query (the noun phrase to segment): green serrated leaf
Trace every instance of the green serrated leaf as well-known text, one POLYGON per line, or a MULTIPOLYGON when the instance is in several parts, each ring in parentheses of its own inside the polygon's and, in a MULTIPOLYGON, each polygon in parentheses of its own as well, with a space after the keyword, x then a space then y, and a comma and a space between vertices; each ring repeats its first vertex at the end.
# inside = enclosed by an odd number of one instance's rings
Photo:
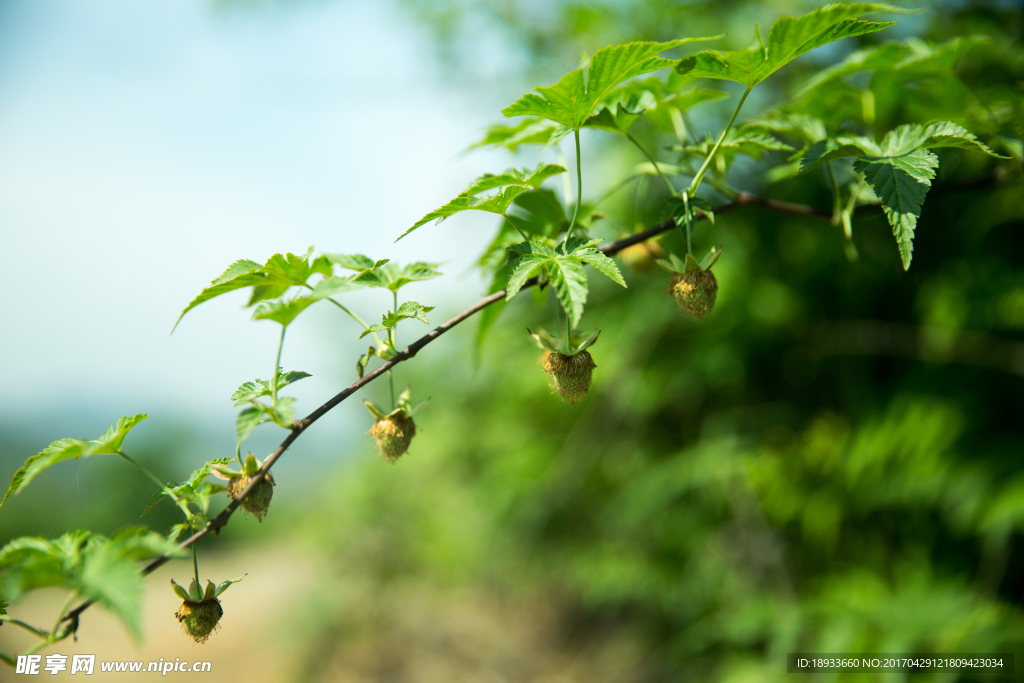
POLYGON ((143 578, 134 560, 123 552, 114 543, 102 543, 93 538, 85 550, 78 585, 83 596, 98 602, 120 619, 135 642, 141 641, 141 603, 143 578))
MULTIPOLYGON (((325 256, 321 256, 311 262, 312 246, 303 257, 291 253, 274 255, 262 266, 252 261, 242 260, 236 262, 206 288, 183 310, 174 328, 187 312, 204 302, 228 292, 252 286, 252 292, 247 306, 281 296, 292 286, 304 286, 312 275, 319 274, 329 278, 332 274, 333 266, 331 260, 325 256)), ((273 319, 273 310, 262 316, 273 319)), ((288 319, 289 323, 302 309, 299 309, 288 319)), ((283 314, 278 314, 282 317, 288 317, 283 314)))
POLYGON ((409 301, 401 304, 398 308, 394 315, 396 319, 395 322, 402 319, 415 319, 426 324, 430 324, 425 314, 434 309, 434 306, 425 306, 413 301, 409 301))
POLYGON ((141 526, 133 526, 119 529, 111 535, 108 542, 112 548, 130 558, 136 560, 143 560, 157 557, 167 554, 180 554, 175 545, 167 540, 164 536, 141 526))
POLYGON ((266 414, 267 406, 258 403, 249 406, 240 411, 236 419, 236 441, 240 444, 248 438, 256 427, 265 422, 270 421, 266 414))
POLYGON ((511 300, 521 289, 525 282, 541 268, 550 261, 552 257, 537 253, 519 255, 510 267, 509 278, 506 287, 505 301, 511 300))
POLYGON ((678 61, 659 57, 660 53, 690 42, 712 40, 706 37, 670 41, 662 43, 650 42, 635 42, 606 47, 599 50, 591 58, 587 74, 580 68, 569 72, 553 85, 536 88, 537 93, 529 93, 501 111, 506 117, 519 116, 532 116, 547 119, 576 130, 581 128, 597 107, 611 92, 618 85, 631 78, 675 65, 678 61))
POLYGON ((389 259, 374 260, 362 254, 348 254, 326 253, 323 256, 335 265, 349 270, 362 271, 378 268, 387 263, 389 259))
POLYGON ((540 186, 543 181, 566 170, 562 165, 540 164, 534 171, 513 169, 508 170, 501 174, 486 174, 478 178, 462 193, 445 205, 427 214, 399 236, 399 240, 423 225, 432 221, 439 222, 457 213, 468 210, 479 210, 503 215, 517 196, 524 192, 540 186), (477 195, 491 190, 499 190, 495 194, 484 196, 477 195))
POLYGON ((400 305, 397 311, 390 311, 386 314, 382 316, 382 322, 378 325, 372 325, 365 329, 360 336, 361 339, 371 333, 385 331, 393 327, 403 320, 410 319, 416 319, 426 324, 430 324, 425 314, 434 309, 432 306, 424 306, 416 302, 410 301, 400 305))
POLYGON ((882 151, 876 143, 868 138, 854 135, 839 135, 819 140, 807 146, 799 155, 800 167, 800 172, 804 173, 820 164, 834 159, 846 157, 877 156, 883 156, 882 151))
POLYGON ((914 233, 922 205, 938 165, 938 159, 933 153, 923 149, 918 149, 898 157, 871 159, 857 159, 854 163, 854 170, 862 174, 882 202, 883 209, 896 237, 905 271, 909 268, 912 258, 914 233))
POLYGON ((610 258, 597 249, 592 247, 589 247, 577 250, 571 254, 580 261, 592 265, 600 272, 617 284, 623 287, 628 287, 616 263, 610 258))
MULTIPOLYGON (((264 396, 270 396, 272 392, 271 382, 257 379, 251 382, 247 382, 242 385, 232 394, 231 399, 236 407, 264 396)), ((277 377, 277 390, 312 375, 301 371, 291 371, 283 373, 279 370, 277 377)))
POLYGON ((300 296, 286 302, 277 301, 260 303, 254 311, 252 320, 271 320, 280 324, 285 327, 291 324, 297 316, 317 300, 300 296))
POLYGON ((571 256, 555 256, 547 265, 556 294, 571 323, 575 328, 582 316, 588 293, 588 287, 586 274, 580 261, 571 256))
POLYGON ((186 313, 202 303, 225 293, 250 286, 264 284, 266 277, 256 272, 261 268, 260 264, 243 258, 229 266, 222 275, 212 281, 210 286, 206 288, 183 310, 175 324, 172 334, 186 313))
POLYGON ((482 147, 504 147, 514 152, 523 144, 537 144, 546 146, 564 135, 567 129, 557 123, 534 117, 524 119, 515 125, 496 124, 487 128, 485 135, 481 140, 474 144, 469 148, 474 149, 482 147))
POLYGON ((996 154, 987 146, 961 126, 949 121, 938 121, 927 125, 909 124, 902 125, 887 133, 880 144, 881 156, 898 156, 908 154, 920 147, 932 149, 950 147, 973 150, 998 158, 1006 158, 996 154))
POLYGON ((7 600, 14 601, 30 590, 43 587, 68 585, 71 573, 76 572, 81 564, 81 549, 91 532, 81 530, 65 536, 55 542, 37 537, 25 537, 13 539, 0 550, 0 591, 7 600))
POLYGON ((292 397, 279 397, 274 402, 273 406, 267 408, 266 412, 269 417, 279 426, 286 429, 291 429, 294 421, 294 410, 292 406, 296 399, 292 397))
POLYGON ((132 428, 148 417, 145 413, 129 417, 122 417, 115 425, 111 425, 105 434, 97 440, 83 441, 65 438, 54 442, 41 452, 27 459, 21 468, 16 471, 9 488, 0 504, 1 507, 8 497, 21 491, 42 471, 64 460, 81 458, 97 454, 113 454, 120 450, 124 439, 132 428))
POLYGON ((704 51, 683 59, 676 68, 679 73, 692 78, 706 78, 735 81, 751 88, 799 56, 818 47, 841 39, 876 32, 897 22, 871 22, 854 18, 870 12, 902 13, 907 11, 889 5, 874 3, 829 4, 799 17, 782 17, 773 24, 766 45, 757 30, 755 37, 759 45, 748 49, 726 52, 704 51))
MULTIPOLYGON (((737 154, 743 154, 759 160, 766 151, 794 151, 793 147, 766 133, 735 129, 729 131, 719 147, 719 153, 728 155, 729 162, 737 154)), ((686 156, 705 158, 710 152, 716 143, 709 138, 701 142, 678 145, 674 145, 671 149, 686 156)))
POLYGON ((908 51, 907 46, 901 43, 889 42, 866 49, 854 51, 842 61, 819 72, 805 82, 797 92, 797 96, 801 96, 810 91, 836 79, 863 71, 872 71, 892 68, 901 61, 908 51))

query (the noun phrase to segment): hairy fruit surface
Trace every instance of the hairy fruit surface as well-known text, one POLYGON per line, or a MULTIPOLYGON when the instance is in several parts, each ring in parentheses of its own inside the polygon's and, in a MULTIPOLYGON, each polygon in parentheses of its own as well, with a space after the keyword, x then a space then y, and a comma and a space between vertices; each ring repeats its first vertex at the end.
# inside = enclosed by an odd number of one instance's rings
POLYGON ((197 643, 204 643, 216 627, 223 613, 219 599, 214 598, 201 600, 200 602, 185 599, 175 615, 181 624, 185 633, 197 643))
MULTIPOLYGON (((241 508, 247 513, 251 513, 261 522, 263 517, 267 514, 273 494, 274 479, 268 471, 263 478, 256 484, 252 490, 240 503, 241 508)), ((232 498, 236 499, 250 482, 252 477, 244 475, 231 478, 228 485, 228 493, 232 498)))
POLYGON ((387 416, 378 418, 374 424, 368 432, 373 438, 380 455, 390 462, 394 463, 407 451, 416 431, 415 423, 412 417, 393 413, 387 416))
POLYGON ((678 273, 673 276, 668 291, 677 303, 681 313, 699 322, 704 320, 713 308, 716 302, 718 287, 717 280, 711 270, 705 271, 694 270, 686 273, 678 273))
POLYGON ((589 352, 581 351, 572 355, 566 355, 559 352, 549 353, 542 359, 542 367, 551 376, 551 385, 563 398, 573 404, 577 403, 585 397, 589 390, 592 378, 592 371, 596 366, 589 352))

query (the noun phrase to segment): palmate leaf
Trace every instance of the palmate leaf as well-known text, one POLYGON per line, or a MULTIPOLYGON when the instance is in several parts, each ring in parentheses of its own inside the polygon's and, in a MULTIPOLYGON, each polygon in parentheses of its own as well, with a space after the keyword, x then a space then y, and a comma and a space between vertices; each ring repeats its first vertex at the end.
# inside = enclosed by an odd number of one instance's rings
POLYGON ((385 331, 397 325, 401 320, 410 319, 416 319, 426 324, 430 324, 425 314, 434 309, 432 306, 424 306, 416 302, 405 302, 398 307, 397 311, 389 312, 382 316, 382 323, 379 325, 371 325, 359 336, 362 338, 372 333, 377 332, 385 331))
POLYGON ((863 71, 880 72, 894 72, 912 76, 945 72, 955 66, 965 52, 972 47, 987 43, 991 40, 984 36, 957 37, 940 45, 931 45, 915 38, 904 42, 890 42, 851 53, 843 61, 816 74, 799 88, 798 97, 834 80, 863 71))
POLYGON ((801 152, 801 173, 823 162, 842 157, 896 157, 908 154, 919 148, 933 149, 951 147, 977 151, 996 158, 1002 158, 964 128, 950 121, 938 121, 927 125, 906 124, 889 131, 879 144, 863 136, 841 135, 824 139, 810 145, 801 152))
POLYGON ((359 272, 378 268, 389 262, 389 259, 381 259, 375 261, 362 254, 349 254, 325 253, 324 257, 334 264, 343 268, 359 272))
POLYGON ((19 493, 23 489, 40 473, 51 466, 63 461, 98 454, 112 454, 120 451, 123 440, 132 428, 148 417, 145 413, 129 417, 122 417, 115 425, 111 425, 106 434, 95 440, 83 441, 67 438, 53 442, 44 450, 26 460, 22 467, 17 470, 13 477, 9 488, 0 504, 1 507, 10 495, 19 493))
POLYGON ((806 171, 821 163, 835 158, 854 157, 854 171, 861 173, 879 199, 896 238, 904 268, 908 270, 912 259, 914 234, 923 203, 938 165, 938 159, 929 149, 952 147, 977 151, 995 157, 1000 157, 964 128, 950 121, 939 121, 927 125, 913 124, 902 125, 891 131, 878 144, 861 136, 843 135, 821 140, 807 147, 801 154, 801 171, 806 171))
POLYGON ((643 116, 660 129, 675 132, 681 137, 686 134, 682 122, 681 113, 698 104, 728 97, 728 93, 707 89, 699 89, 695 87, 687 93, 679 94, 669 85, 656 77, 628 82, 612 90, 584 123, 583 127, 600 129, 618 134, 625 135, 636 120, 643 116))
POLYGON ((141 640, 141 600, 143 585, 143 578, 134 560, 119 551, 117 547, 110 543, 96 543, 95 539, 91 539, 84 558, 79 576, 78 584, 83 596, 98 602, 120 619, 136 643, 141 640))
POLYGON ((436 269, 440 264, 434 263, 416 262, 402 267, 394 263, 389 263, 376 269, 364 271, 355 277, 351 282, 355 285, 373 287, 386 288, 395 293, 404 286, 412 282, 425 281, 438 277, 442 274, 436 269))
POLYGON ((57 586, 76 591, 85 598, 95 600, 119 617, 136 641, 141 634, 140 624, 142 575, 135 561, 175 552, 174 544, 156 533, 140 527, 132 527, 118 532, 108 538, 83 530, 77 530, 54 540, 39 538, 17 538, 0 549, 0 592, 8 599, 16 599, 34 588, 57 586))
POLYGON ((586 273, 580 261, 570 256, 559 255, 550 261, 547 267, 550 275, 551 282, 562 306, 569 318, 572 325, 576 326, 582 316, 587 298, 588 292, 588 285, 586 273))
POLYGON ((566 134, 569 129, 555 122, 535 117, 529 117, 523 119, 515 125, 496 124, 487 128, 485 135, 481 140, 471 146, 470 150, 482 147, 504 147, 513 152, 517 151, 520 146, 526 144, 538 144, 546 147, 555 142, 566 134))
POLYGON ((260 303, 253 312, 252 320, 270 320, 278 323, 285 327, 291 324, 297 316, 317 300, 307 296, 301 296, 289 301, 273 301, 260 303))
POLYGON ((254 429, 260 425, 268 422, 272 422, 285 429, 291 429, 294 421, 294 410, 292 406, 296 399, 292 397, 279 397, 272 406, 258 401, 252 401, 250 405, 240 411, 236 419, 236 439, 238 444, 244 442, 251 434, 254 429))
POLYGON ((1005 158, 993 152, 990 148, 961 126, 949 121, 937 121, 924 126, 917 124, 906 124, 898 127, 888 133, 880 144, 882 156, 895 156, 908 153, 919 147, 932 149, 950 147, 978 151, 996 158, 1005 158))
POLYGON ((468 210, 477 210, 504 215, 513 201, 519 194, 537 187, 545 180, 566 170, 562 165, 542 163, 532 171, 525 169, 510 169, 500 174, 486 174, 478 178, 462 193, 445 205, 427 214, 399 236, 399 240, 418 228, 432 221, 439 222, 457 213, 468 210), (476 196, 491 190, 499 190, 494 195, 476 196))
MULTIPOLYGON (((168 484, 167 488, 177 499, 198 505, 205 515, 208 510, 209 500, 212 495, 225 490, 222 486, 204 483, 205 478, 214 473, 216 467, 222 467, 234 462, 234 458, 226 457, 209 460, 191 474, 187 481, 174 484, 168 484)), ((163 499, 173 497, 164 489, 159 489, 152 496, 142 514, 144 515, 163 499)))
MULTIPOLYGON (((232 394, 231 399, 236 407, 261 397, 271 395, 271 382, 258 379, 244 383, 232 394)), ((302 371, 295 371, 283 372, 279 369, 277 377, 277 386, 278 390, 292 383, 311 376, 310 374, 302 371)))
POLYGON ((846 134, 841 134, 836 136, 818 140, 808 146, 799 153, 800 172, 804 173, 822 163, 839 158, 852 157, 872 156, 879 157, 883 156, 880 147, 871 139, 861 136, 846 134))
MULTIPOLYGON (((755 159, 760 159, 765 151, 794 151, 794 148, 772 136, 762 132, 730 130, 719 149, 719 153, 732 156, 736 154, 744 154, 755 159)), ((694 144, 674 145, 669 149, 684 155, 705 158, 716 143, 709 138, 701 142, 694 144)))
POLYGON ((762 41, 760 31, 756 31, 757 47, 723 53, 712 50, 701 52, 681 60, 677 67, 678 73, 693 78, 707 78, 734 81, 751 88, 799 56, 813 49, 840 39, 875 32, 890 26, 897 22, 873 22, 856 19, 860 15, 872 12, 900 13, 906 10, 884 4, 872 3, 830 4, 798 17, 782 17, 773 24, 766 44, 762 41))
POLYGON ((814 143, 824 139, 828 136, 826 127, 823 121, 816 117, 807 114, 790 112, 782 113, 776 112, 767 117, 761 118, 756 118, 745 123, 739 129, 741 133, 755 131, 787 136, 795 138, 807 144, 814 143))
POLYGON ((271 320, 286 327, 292 323, 296 317, 313 304, 343 291, 347 291, 356 288, 354 281, 360 274, 354 274, 343 277, 332 276, 321 279, 311 290, 308 294, 296 296, 288 301, 264 301, 257 306, 252 315, 252 320, 271 320))
POLYGON ((582 67, 566 74, 554 85, 536 88, 537 93, 528 93, 501 111, 506 117, 521 116, 533 116, 550 120, 576 130, 583 126, 595 109, 614 88, 628 79, 675 65, 679 61, 659 57, 660 53, 690 42, 713 40, 709 37, 676 40, 661 43, 653 42, 634 42, 606 47, 597 51, 592 58, 586 76, 582 67))
POLYGON ((528 279, 543 269, 550 281, 563 308, 574 326, 578 323, 583 313, 588 293, 588 283, 583 264, 591 264, 600 272, 622 286, 627 286, 616 264, 595 247, 601 240, 573 237, 553 247, 537 239, 515 245, 511 249, 514 259, 511 264, 505 300, 509 300, 517 294, 528 279))
POLYGON ((882 202, 882 206, 896 238, 904 268, 908 270, 912 259, 914 233, 922 205, 938 165, 938 157, 925 149, 918 149, 902 156, 874 159, 856 159, 853 169, 862 173, 882 202))
POLYGON ((231 265, 221 276, 212 281, 210 286, 206 288, 183 310, 175 324, 172 333, 186 313, 202 303, 226 293, 248 287, 254 288, 247 306, 283 295, 292 286, 303 286, 312 275, 318 273, 326 277, 332 276, 332 263, 323 255, 311 261, 312 246, 303 257, 291 253, 274 255, 262 266, 250 260, 240 260, 231 265))
POLYGON ((878 46, 853 52, 841 62, 819 72, 805 82, 797 91, 798 97, 828 82, 863 71, 874 71, 882 69, 893 69, 904 57, 908 51, 908 47, 902 43, 894 42, 889 42, 878 46))

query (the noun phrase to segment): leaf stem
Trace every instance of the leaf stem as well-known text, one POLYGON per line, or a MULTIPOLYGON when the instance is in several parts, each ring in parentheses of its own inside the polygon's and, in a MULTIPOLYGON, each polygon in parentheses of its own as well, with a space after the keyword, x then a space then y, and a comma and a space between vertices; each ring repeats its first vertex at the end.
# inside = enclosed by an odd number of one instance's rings
MULTIPOLYGON (((369 325, 356 314, 346 307, 331 297, 327 297, 327 301, 332 303, 358 323, 365 330, 369 328, 369 325)), ((382 344, 380 339, 375 332, 370 332, 371 335, 379 348, 382 344)))
POLYGON ((197 593, 201 594, 202 589, 201 582, 199 576, 197 554, 196 544, 192 544, 191 548, 192 552, 194 568, 194 576, 197 593))
POLYGON ((572 328, 569 313, 568 311, 565 311, 566 321, 566 344, 567 348, 571 351, 572 350, 571 333, 572 328))
POLYGON ((842 209, 842 203, 839 189, 831 162, 831 160, 827 160, 826 166, 832 189, 833 195, 833 216, 831 221, 833 225, 839 225, 841 219, 842 209))
POLYGON ((271 381, 271 395, 272 401, 276 403, 276 398, 278 378, 280 367, 281 358, 286 329, 288 329, 283 324, 276 356, 274 369, 271 381))
POLYGON ((610 189, 595 202, 595 206, 599 206, 614 194, 630 183, 644 176, 643 174, 633 174, 620 181, 610 189))
POLYGON ((46 639, 50 634, 29 624, 18 619, 6 616, 0 615, 0 622, 10 623, 20 627, 32 633, 38 637, 46 639))
POLYGON ((661 170, 658 164, 653 157, 636 139, 632 134, 627 131, 626 135, 627 139, 637 147, 651 163, 657 173, 661 178, 670 192, 670 196, 674 196, 676 192, 675 188, 661 170))
POLYGON ((688 254, 692 254, 691 240, 692 224, 692 214, 689 207, 689 190, 684 190, 681 194, 684 205, 684 217, 687 253, 688 254))
MULTIPOLYGON (((393 371, 389 368, 388 375, 390 388, 391 402, 391 409, 395 410, 396 406, 395 399, 395 393, 393 371)), ((395 351, 397 351, 397 334, 396 330, 398 321, 388 330, 391 347, 395 351)), ((392 290, 393 296, 393 311, 397 314, 398 305, 397 298, 397 290, 392 290)))
POLYGON ((50 633, 50 637, 55 637, 58 629, 63 621, 64 616, 71 606, 78 594, 77 591, 71 591, 60 609, 55 623, 50 633))
POLYGON ((748 86, 741 98, 728 123, 719 136, 715 144, 691 182, 688 191, 691 196, 694 196, 711 162, 714 158, 735 121, 747 97, 752 90, 753 86, 748 86))
POLYGON ((170 488, 149 470, 123 452, 117 451, 116 454, 137 468, 159 486, 175 503, 184 513, 187 521, 191 519, 191 513, 188 509, 187 504, 179 499, 170 488))
POLYGON ((577 198, 572 219, 566 235, 566 240, 568 240, 577 222, 579 212, 582 199, 582 182, 581 159, 579 129, 574 129, 576 154, 577 176, 577 198))
POLYGON ((524 240, 528 242, 529 238, 526 234, 515 222, 511 220, 511 217, 504 213, 502 215, 508 222, 513 227, 517 230, 524 240))

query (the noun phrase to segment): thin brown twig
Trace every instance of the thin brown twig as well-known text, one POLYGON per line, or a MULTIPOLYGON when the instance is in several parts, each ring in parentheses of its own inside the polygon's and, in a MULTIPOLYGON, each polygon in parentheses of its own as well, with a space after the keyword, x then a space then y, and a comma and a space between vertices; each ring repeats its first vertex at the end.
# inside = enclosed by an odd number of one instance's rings
MULTIPOLYGON (((248 484, 216 517, 179 544, 175 552, 185 550, 211 532, 218 533, 237 509, 240 503, 261 480, 296 439, 312 424, 358 390, 384 374, 396 365, 413 357, 423 348, 446 332, 485 308, 505 298, 506 290, 502 289, 481 299, 411 344, 402 351, 337 394, 304 418, 298 421, 275 451, 267 458, 248 484)), ((733 201, 714 208, 715 215, 727 213, 743 206, 754 206, 781 213, 804 216, 831 218, 831 211, 819 210, 810 206, 764 198, 745 192, 738 192, 733 201)), ((612 256, 628 247, 669 231, 677 226, 672 219, 599 248, 605 255, 612 256)), ((174 555, 170 553, 156 558, 143 568, 142 575, 148 575, 171 559, 174 555)), ((69 612, 62 621, 75 620, 95 602, 90 599, 69 612)), ((523 283, 522 290, 538 285, 539 280, 536 276, 523 283)), ((706 214, 698 210, 698 219, 707 218, 706 214)))

